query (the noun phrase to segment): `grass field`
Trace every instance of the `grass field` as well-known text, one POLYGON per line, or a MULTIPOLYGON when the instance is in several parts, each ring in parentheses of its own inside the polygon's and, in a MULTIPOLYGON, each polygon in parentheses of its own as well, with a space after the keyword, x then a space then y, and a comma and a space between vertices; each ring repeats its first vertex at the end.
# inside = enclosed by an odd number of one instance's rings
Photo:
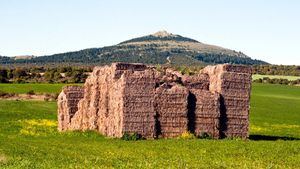
POLYGON ((300 168, 300 87, 285 86, 264 84, 254 84, 251 99, 251 112, 250 116, 251 130, 250 140, 210 140, 194 139, 190 140, 174 139, 147 140, 137 141, 125 141, 117 139, 109 139, 92 132, 81 133, 79 132, 73 132, 61 133, 57 132, 56 111, 57 107, 55 102, 32 101, 16 101, 0 100, 0 168, 300 168))
POLYGON ((36 93, 40 94, 45 93, 60 93, 61 90, 63 86, 70 85, 79 85, 77 84, 42 84, 38 83, 34 84, 27 83, 23 84, 14 84, 0 83, 0 91, 6 92, 9 93, 15 93, 22 94, 26 93, 31 90, 32 90, 36 93))
POLYGON ((300 79, 300 77, 298 76, 288 76, 274 75, 264 75, 254 74, 253 76, 252 74, 252 79, 255 80, 260 78, 263 79, 265 77, 269 77, 267 78, 273 79, 277 78, 278 79, 282 79, 295 80, 300 79))
POLYGON ((292 86, 288 86, 265 84, 255 84, 253 88, 252 96, 251 101, 251 112, 250 116, 251 128, 251 134, 263 134, 281 136, 287 136, 300 138, 300 87, 292 86))

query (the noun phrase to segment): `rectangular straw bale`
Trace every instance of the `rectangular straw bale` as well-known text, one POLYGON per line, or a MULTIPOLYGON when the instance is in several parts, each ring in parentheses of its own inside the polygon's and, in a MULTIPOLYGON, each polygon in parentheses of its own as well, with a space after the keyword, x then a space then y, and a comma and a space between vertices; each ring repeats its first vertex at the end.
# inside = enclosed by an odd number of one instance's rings
POLYGON ((215 93, 211 93, 210 91, 203 90, 191 89, 190 91, 192 95, 194 95, 196 103, 195 112, 195 123, 194 121, 195 129, 195 134, 198 135, 205 133, 209 134, 210 136, 214 138, 218 138, 219 136, 219 127, 220 109, 219 94, 215 93))
POLYGON ((177 84, 173 84, 172 86, 168 86, 167 84, 163 84, 163 85, 159 87, 156 89, 155 98, 156 112, 157 110, 159 124, 160 128, 158 129, 162 137, 175 137, 180 136, 183 132, 187 131, 187 113, 188 111, 187 106, 188 90, 184 87, 177 84))
POLYGON ((240 65, 235 65, 225 64, 224 66, 223 64, 224 71, 230 72, 243 73, 248 74, 252 74, 252 68, 250 66, 240 65))
POLYGON ((149 138, 154 138, 154 132, 155 118, 154 120, 155 113, 154 106, 155 84, 154 72, 151 70, 141 72, 126 72, 124 75, 124 81, 123 102, 123 110, 122 114, 123 118, 123 126, 122 130, 123 134, 126 133, 136 133, 140 134, 144 137, 149 138))
POLYGON ((184 76, 183 78, 183 82, 184 86, 188 88, 189 89, 196 89, 205 90, 209 90, 210 81, 209 80, 209 76, 206 74, 196 74, 198 75, 188 76, 184 76))
POLYGON ((77 111, 78 109, 78 103, 83 97, 84 92, 82 87, 78 86, 65 86, 62 91, 58 97, 58 129, 61 131, 68 130, 70 127, 71 120, 77 111))

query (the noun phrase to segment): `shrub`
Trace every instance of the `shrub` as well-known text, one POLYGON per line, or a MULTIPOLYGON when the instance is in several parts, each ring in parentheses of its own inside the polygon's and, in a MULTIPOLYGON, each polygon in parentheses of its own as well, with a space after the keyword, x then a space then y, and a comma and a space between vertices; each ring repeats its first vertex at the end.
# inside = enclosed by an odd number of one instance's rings
POLYGON ((161 65, 157 64, 155 68, 158 72, 163 72, 163 69, 161 65))
POLYGON ((253 82, 259 83, 263 83, 263 81, 260 77, 259 79, 253 80, 253 82))
POLYGON ((58 97, 59 93, 49 94, 51 93, 44 93, 44 101, 56 101, 58 97))
POLYGON ((0 83, 8 83, 9 82, 8 79, 0 75, 0 83))
POLYGON ((206 132, 201 132, 199 136, 200 139, 212 139, 212 137, 206 132))
POLYGON ((16 83, 25 83, 25 80, 21 78, 17 78, 13 81, 16 83))
POLYGON ((32 90, 30 90, 26 93, 29 95, 34 95, 36 93, 32 90))
POLYGON ((121 138, 122 140, 129 141, 135 141, 143 139, 142 138, 142 136, 140 134, 136 133, 124 133, 124 134, 121 138))
POLYGON ((53 99, 56 100, 57 100, 57 99, 59 95, 59 93, 56 93, 53 95, 53 99))
POLYGON ((16 93, 8 93, 0 90, 0 97, 7 97, 5 98, 9 97, 12 97, 16 95, 16 93))
POLYGON ((0 90, 0 97, 3 97, 7 95, 8 93, 5 92, 0 90))

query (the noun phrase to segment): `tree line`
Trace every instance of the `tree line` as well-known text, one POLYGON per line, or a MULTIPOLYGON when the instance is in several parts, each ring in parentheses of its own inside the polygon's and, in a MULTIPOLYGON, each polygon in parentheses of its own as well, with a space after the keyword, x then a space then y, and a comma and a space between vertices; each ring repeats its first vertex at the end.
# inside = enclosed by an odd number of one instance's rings
POLYGON ((270 75, 277 75, 294 76, 300 76, 300 66, 292 65, 253 65, 253 74, 270 75))
MULTIPOLYGON (((48 66, 30 66, 28 67, 0 67, 0 83, 84 83, 85 80, 90 72, 92 72, 93 66, 62 66, 58 67, 48 66)), ((253 74, 270 75, 300 76, 300 66, 295 66, 273 65, 252 65, 253 74)), ((161 65, 159 64, 156 66, 158 70, 165 66, 170 67, 182 73, 190 75, 196 74, 206 65, 191 66, 161 65)), ((256 82, 261 83, 269 83, 288 84, 292 84, 294 83, 299 84, 297 81, 293 82, 289 81, 286 79, 265 79, 258 79, 256 82)))
POLYGON ((22 67, 19 67, 15 68, 0 68, 0 83, 84 83, 88 75, 88 72, 92 72, 92 68, 88 67, 83 68, 79 67, 59 67, 55 68, 35 67, 28 68, 22 67))

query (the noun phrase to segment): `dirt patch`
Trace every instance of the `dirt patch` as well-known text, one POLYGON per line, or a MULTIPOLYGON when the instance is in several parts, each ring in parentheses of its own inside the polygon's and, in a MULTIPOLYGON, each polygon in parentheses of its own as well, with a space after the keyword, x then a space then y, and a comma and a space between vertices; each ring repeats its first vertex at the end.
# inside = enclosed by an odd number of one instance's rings
POLYGON ((4 163, 3 164, 7 163, 8 160, 6 156, 2 154, 0 154, 0 163, 4 163))
POLYGON ((8 95, 1 97, 0 96, 0 100, 24 100, 41 101, 54 101, 56 100, 56 96, 55 95, 47 94, 35 94, 31 95, 27 94, 15 94, 13 95, 8 95))

